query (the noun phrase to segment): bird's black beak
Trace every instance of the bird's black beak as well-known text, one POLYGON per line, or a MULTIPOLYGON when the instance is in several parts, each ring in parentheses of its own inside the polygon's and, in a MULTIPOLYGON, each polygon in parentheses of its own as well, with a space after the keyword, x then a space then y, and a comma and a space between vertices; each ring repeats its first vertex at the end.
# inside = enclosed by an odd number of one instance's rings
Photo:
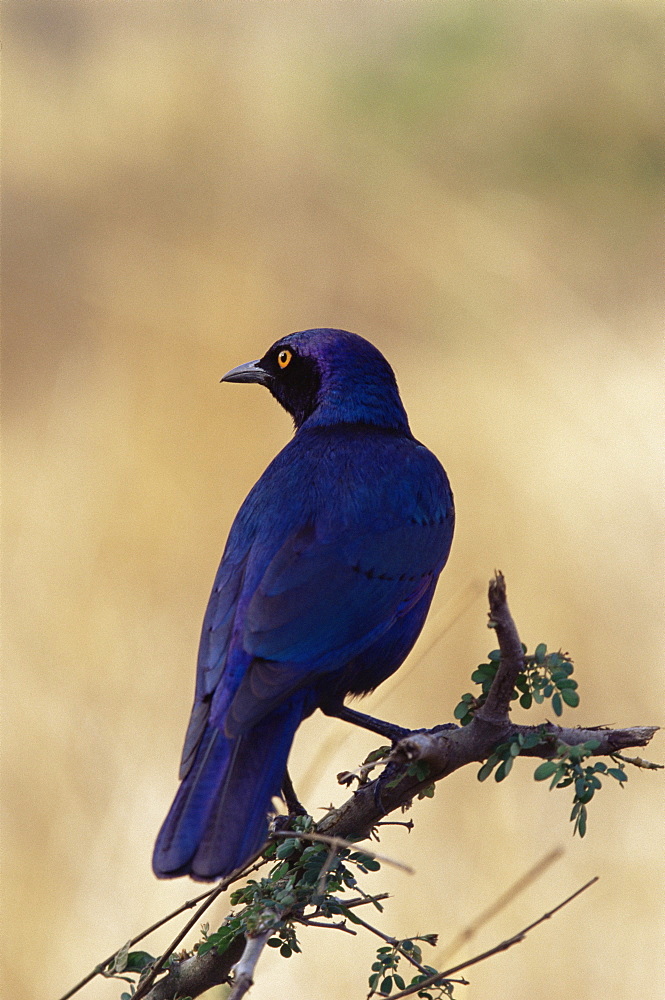
POLYGON ((262 367, 260 360, 256 360, 237 366, 225 374, 220 381, 223 382, 256 383, 267 385, 272 381, 273 376, 262 367))

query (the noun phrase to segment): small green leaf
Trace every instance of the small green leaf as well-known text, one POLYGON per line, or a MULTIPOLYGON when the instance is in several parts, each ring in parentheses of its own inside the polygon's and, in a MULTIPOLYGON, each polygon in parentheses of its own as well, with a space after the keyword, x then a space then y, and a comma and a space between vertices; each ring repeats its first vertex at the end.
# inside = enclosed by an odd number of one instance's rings
MULTIPOLYGON (((574 708, 578 706, 580 701, 580 696, 576 690, 569 688, 560 689, 561 697, 568 707, 574 708)), ((553 699, 553 707, 554 705, 554 697, 553 699)))
POLYGON ((514 758, 509 756, 501 762, 495 773, 495 781, 500 782, 506 778, 512 769, 514 758))
POLYGON ((388 997, 392 989, 392 976, 387 976, 381 984, 380 993, 388 997))
POLYGON ((457 705, 454 710, 454 717, 459 720, 460 720, 467 714, 469 706, 466 700, 461 700, 457 705))
POLYGON ((552 697, 552 708, 556 716, 562 716, 562 705, 561 696, 557 691, 552 697))
POLYGON ((534 654, 536 662, 540 664, 543 662, 547 653, 547 646, 543 643, 539 643, 536 647, 534 654))
POLYGON ((612 767, 607 769, 607 773, 617 780, 621 782, 627 781, 628 777, 626 773, 623 769, 617 768, 612 767))
POLYGON ((494 768, 496 761, 492 762, 491 758, 483 764, 478 773, 477 777, 480 782, 485 781, 491 774, 494 768))
POLYGON ((364 868, 368 871, 379 871, 381 867, 380 861, 372 858, 368 858, 364 863, 364 868))
POLYGON ((522 746, 526 749, 530 749, 536 746, 540 743, 542 738, 540 734, 531 732, 522 738, 522 746))
POLYGON ((276 857, 279 859, 284 859, 289 857, 296 849, 298 847, 299 841, 296 839, 289 838, 284 840, 278 847, 276 853, 276 857))
POLYGON ((552 776, 558 769, 558 764, 552 760, 546 760, 537 767, 534 773, 534 779, 537 781, 542 781, 552 776))
POLYGON ((530 709, 533 701, 531 693, 527 692, 522 694, 519 700, 521 706, 525 709, 530 709))
POLYGON ((117 973, 121 973, 125 971, 127 967, 129 951, 129 943, 128 943, 118 950, 113 959, 112 966, 112 970, 117 973))
POLYGON ((586 820, 587 814, 586 807, 582 804, 578 818, 577 826, 580 837, 584 837, 586 832, 586 820))

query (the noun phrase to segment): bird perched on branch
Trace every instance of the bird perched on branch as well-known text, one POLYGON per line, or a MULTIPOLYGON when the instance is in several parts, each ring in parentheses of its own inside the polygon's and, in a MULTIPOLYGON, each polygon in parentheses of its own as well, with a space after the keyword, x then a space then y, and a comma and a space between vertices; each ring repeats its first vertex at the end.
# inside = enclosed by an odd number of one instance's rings
POLYGON ((295 421, 295 436, 269 465, 240 508, 230 532, 203 622, 194 703, 183 751, 178 792, 156 842, 152 867, 159 878, 189 874, 204 881, 223 877, 244 864, 265 842, 272 800, 284 786, 288 754, 298 725, 317 708, 396 740, 407 731, 346 708, 344 697, 371 692, 400 666, 421 631, 451 545, 454 523, 453 499, 446 474, 437 459, 411 433, 391 367, 374 345, 354 334, 336 329, 314 329, 288 335, 275 343, 260 360, 241 365, 224 375, 223 382, 255 382, 267 387, 295 421))

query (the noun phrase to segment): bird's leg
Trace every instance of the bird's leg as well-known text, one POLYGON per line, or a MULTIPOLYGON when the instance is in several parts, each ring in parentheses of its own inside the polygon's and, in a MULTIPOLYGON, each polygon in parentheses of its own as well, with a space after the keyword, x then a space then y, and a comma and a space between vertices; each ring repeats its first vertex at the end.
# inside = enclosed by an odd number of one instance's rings
POLYGON ((289 816, 302 815, 307 815, 307 812, 298 799, 291 779, 287 768, 282 783, 282 793, 289 812, 289 816))
POLYGON ((396 725, 373 717, 349 708, 341 703, 329 703, 321 706, 321 710, 327 715, 336 717, 373 732, 395 743, 409 735, 412 731, 396 725))

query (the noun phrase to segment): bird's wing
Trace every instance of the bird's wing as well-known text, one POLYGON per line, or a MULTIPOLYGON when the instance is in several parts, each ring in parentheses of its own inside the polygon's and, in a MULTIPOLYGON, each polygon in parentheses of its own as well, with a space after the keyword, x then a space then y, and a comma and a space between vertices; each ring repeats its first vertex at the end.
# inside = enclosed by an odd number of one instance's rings
POLYGON ((206 726, 210 714, 211 700, 223 674, 227 659, 236 611, 243 584, 252 538, 242 523, 236 520, 215 578, 203 623, 198 658, 195 697, 186 735, 180 765, 180 780, 185 777, 192 765, 196 751, 206 726))
POLYGON ((336 661, 377 629, 387 628, 394 619, 407 611, 440 571, 446 555, 450 529, 445 520, 422 523, 407 522, 379 531, 357 531, 323 542, 317 540, 314 527, 310 525, 293 533, 286 541, 269 565, 248 606, 244 621, 244 648, 255 657, 315 667, 331 659, 336 661))
POLYGON ((315 523, 293 532, 270 562, 246 609, 243 619, 243 646, 252 659, 227 712, 226 729, 239 731, 259 719, 298 688, 342 666, 386 632, 401 617, 407 614, 432 586, 446 561, 452 537, 453 513, 451 502, 426 517, 421 510, 379 530, 346 530, 341 536, 323 541, 317 538, 315 523))

